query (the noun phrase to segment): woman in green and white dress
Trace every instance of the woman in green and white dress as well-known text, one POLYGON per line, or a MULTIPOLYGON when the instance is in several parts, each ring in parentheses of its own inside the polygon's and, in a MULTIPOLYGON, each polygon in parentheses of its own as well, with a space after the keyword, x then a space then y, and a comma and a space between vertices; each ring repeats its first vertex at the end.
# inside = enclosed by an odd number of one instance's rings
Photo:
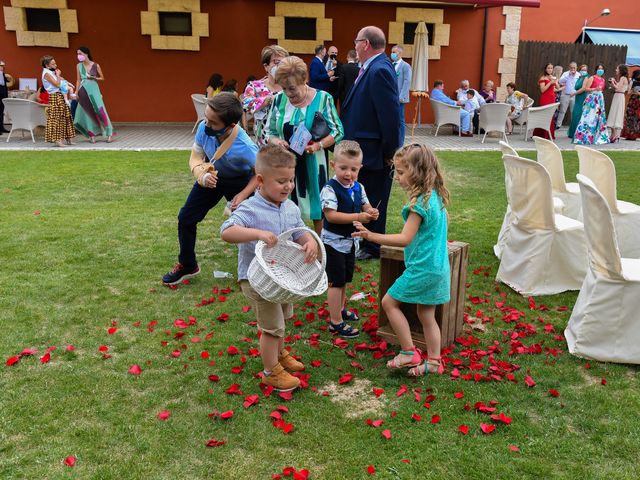
POLYGON ((77 54, 78 62, 77 69, 77 83, 78 88, 77 97, 78 104, 74 118, 74 124, 76 131, 89 138, 91 142, 95 144, 95 136, 107 137, 107 142, 112 142, 113 127, 103 101, 98 82, 105 80, 100 66, 93 61, 89 48, 85 47, 78 47, 77 54))
POLYGON ((275 81, 284 89, 274 97, 267 122, 269 130, 269 143, 277 144, 289 149, 289 143, 297 127, 303 125, 310 131, 316 112, 320 112, 329 129, 329 134, 316 141, 311 141, 305 146, 302 155, 295 152, 297 159, 295 177, 295 190, 292 194, 292 199, 300 208, 303 218, 312 220, 318 236, 322 228, 322 210, 320 200, 320 191, 328 180, 328 169, 324 150, 332 146, 343 138, 344 131, 332 98, 329 93, 307 86, 308 74, 307 66, 299 57, 290 56, 281 60, 275 73, 275 81))

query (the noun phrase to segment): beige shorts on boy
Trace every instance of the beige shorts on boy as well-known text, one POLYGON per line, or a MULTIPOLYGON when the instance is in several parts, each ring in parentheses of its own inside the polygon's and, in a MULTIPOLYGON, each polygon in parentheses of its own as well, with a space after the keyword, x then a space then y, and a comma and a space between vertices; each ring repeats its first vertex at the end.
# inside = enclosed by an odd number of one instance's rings
POLYGON ((247 280, 240 280, 240 286, 243 293, 250 301, 255 312, 257 322, 259 327, 263 332, 276 337, 284 337, 285 331, 285 319, 293 318, 293 306, 290 304, 279 304, 270 302, 262 298, 251 286, 247 280))

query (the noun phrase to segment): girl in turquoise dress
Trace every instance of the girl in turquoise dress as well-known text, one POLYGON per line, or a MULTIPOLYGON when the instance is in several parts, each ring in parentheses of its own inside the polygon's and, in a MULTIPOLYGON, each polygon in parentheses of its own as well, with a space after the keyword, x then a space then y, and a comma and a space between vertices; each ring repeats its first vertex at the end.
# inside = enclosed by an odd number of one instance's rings
POLYGON ((395 282, 382 300, 382 306, 396 335, 400 342, 401 352, 386 364, 389 369, 396 369, 408 367, 410 376, 419 376, 429 373, 441 373, 440 351, 441 335, 435 317, 435 309, 437 305, 450 302, 450 271, 447 242, 447 212, 445 207, 449 202, 449 193, 445 186, 439 163, 433 151, 426 145, 411 144, 399 149, 394 156, 395 177, 399 184, 409 194, 408 203, 403 207, 402 214, 405 224, 400 234, 382 234, 371 232, 358 222, 353 222, 358 231, 352 234, 382 245, 404 247, 405 271, 395 282), (417 303, 417 313, 422 325, 428 352, 428 359, 425 366, 421 354, 413 344, 409 324, 401 309, 401 303, 417 303))

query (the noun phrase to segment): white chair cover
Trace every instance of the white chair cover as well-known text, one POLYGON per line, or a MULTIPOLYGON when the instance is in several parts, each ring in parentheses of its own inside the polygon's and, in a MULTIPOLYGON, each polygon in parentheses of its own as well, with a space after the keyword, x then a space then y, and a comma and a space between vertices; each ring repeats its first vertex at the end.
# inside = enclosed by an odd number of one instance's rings
POLYGON ((617 200, 616 173, 614 163, 605 153, 583 146, 575 146, 579 159, 579 172, 590 179, 605 199, 613 216, 619 249, 622 256, 626 258, 640 258, 640 206, 629 202, 617 200))
POLYGON ((14 98, 4 98, 2 101, 5 107, 5 113, 11 118, 12 126, 11 130, 7 138, 8 143, 14 130, 26 130, 30 132, 32 138, 32 142, 35 143, 33 131, 37 126, 46 126, 46 119, 45 110, 46 106, 30 100, 14 98))
POLYGON ((503 133, 501 134, 506 142, 506 124, 507 116, 511 110, 511 105, 504 103, 486 103, 480 107, 479 128, 486 130, 482 139, 482 143, 484 143, 487 133, 491 131, 503 133))
POLYGON ((587 271, 587 260, 583 226, 580 222, 554 213, 553 200, 550 176, 544 167, 535 161, 504 154, 503 160, 509 179, 508 185, 509 191, 508 196, 512 210, 508 236, 502 248, 501 260, 496 279, 505 283, 518 292, 524 295, 544 295, 579 289, 587 271))
POLYGON ((436 128, 435 136, 437 136, 440 126, 447 124, 451 124, 458 127, 458 133, 460 137, 460 106, 449 105, 432 99, 430 99, 431 105, 435 116, 434 125, 436 128))
MULTIPOLYGON (((505 190, 507 197, 507 203, 506 210, 501 228, 498 235, 497 243, 493 246, 494 253, 498 259, 500 259, 502 247, 505 243, 509 228, 511 213, 511 209, 508 196, 509 188, 507 185, 509 179, 505 169, 505 190)), ((516 150, 506 142, 501 140, 499 143, 502 154, 505 155, 519 156, 516 150)))
MULTIPOLYGON (((511 212, 508 196, 509 189, 508 185, 509 179, 505 169, 505 190, 507 193, 507 205, 501 228, 499 233, 497 243, 492 247, 497 258, 501 259, 501 251, 508 235, 510 222, 511 212)), ((505 142, 501 141, 499 143, 503 155, 508 155, 519 156, 516 150, 505 142)), ((565 206, 564 202, 554 195, 553 200, 554 213, 563 214, 565 206)))
POLYGON ((564 334, 571 354, 601 361, 640 364, 640 260, 621 258, 618 249, 613 219, 606 200, 590 179, 580 174, 577 176, 581 191, 585 234, 589 255, 589 267, 564 334))
POLYGON ((202 120, 203 121, 205 117, 206 99, 205 95, 201 94, 191 94, 191 98, 197 115, 197 119, 192 130, 192 134, 202 120))
POLYGON ((524 138, 526 142, 530 132, 537 128, 543 129, 551 134, 550 129, 552 119, 555 112, 560 104, 557 101, 556 103, 537 107, 532 107, 528 109, 528 115, 524 138))
POLYGON ((559 198, 564 204, 564 209, 562 213, 564 215, 577 220, 581 220, 581 199, 579 187, 577 183, 565 183, 564 167, 562 154, 561 151, 555 143, 549 140, 535 136, 533 138, 537 152, 537 161, 542 164, 546 168, 550 175, 552 183, 552 188, 554 197, 559 198))

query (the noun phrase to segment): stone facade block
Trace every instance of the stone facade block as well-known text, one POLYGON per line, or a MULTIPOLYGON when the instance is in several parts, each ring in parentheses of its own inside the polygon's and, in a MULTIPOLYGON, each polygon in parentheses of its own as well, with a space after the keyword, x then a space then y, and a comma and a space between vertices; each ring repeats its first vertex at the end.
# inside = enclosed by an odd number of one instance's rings
POLYGON ((325 41, 331 41, 333 37, 332 36, 332 19, 318 18, 316 22, 316 37, 318 41, 317 43, 322 43, 325 41))
POLYGON ((11 0, 11 4, 13 7, 26 8, 36 8, 59 9, 67 9, 67 0, 11 0))
POLYGON ((59 10, 61 31, 69 33, 78 33, 78 29, 77 10, 63 9, 59 10))
POLYGON ((3 10, 5 22, 5 27, 7 31, 21 31, 26 30, 26 20, 24 14, 24 9, 19 8, 4 6, 3 10))
POLYGON ((500 45, 506 45, 517 46, 519 43, 519 31, 512 31, 502 30, 500 38, 500 45))
POLYGON ((516 59, 517 59, 518 55, 518 46, 506 45, 503 48, 503 58, 516 59))
POLYGON ((522 7, 507 6, 505 6, 502 11, 503 15, 507 15, 514 14, 520 15, 522 10, 522 7))
POLYGON ((160 33, 159 17, 157 11, 141 11, 141 33, 144 35, 159 35, 160 33))
POLYGON ((423 21, 426 23, 443 23, 444 19, 444 9, 412 8, 398 7, 396 10, 396 20, 400 22, 410 22, 423 21))
POLYGON ((517 59, 511 59, 501 58, 499 61, 498 72, 502 74, 515 74, 517 65, 517 59))
POLYGON ((275 12, 276 16, 289 17, 298 17, 323 18, 325 17, 325 7, 324 3, 311 3, 291 2, 275 1, 275 12))

